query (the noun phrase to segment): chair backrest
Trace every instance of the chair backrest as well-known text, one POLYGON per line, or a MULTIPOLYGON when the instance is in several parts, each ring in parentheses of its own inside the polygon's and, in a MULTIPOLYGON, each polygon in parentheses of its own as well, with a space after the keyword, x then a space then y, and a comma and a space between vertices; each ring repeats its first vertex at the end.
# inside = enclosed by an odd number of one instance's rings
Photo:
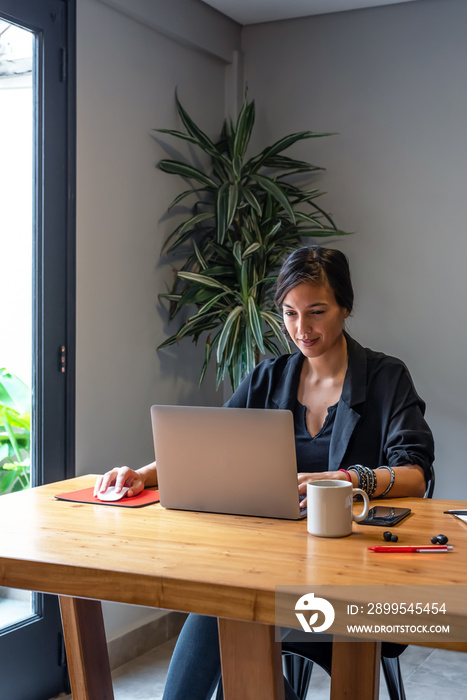
POLYGON ((424 498, 432 498, 434 490, 435 482, 435 474, 433 465, 431 465, 430 470, 430 476, 427 482, 426 492, 425 490, 424 498))

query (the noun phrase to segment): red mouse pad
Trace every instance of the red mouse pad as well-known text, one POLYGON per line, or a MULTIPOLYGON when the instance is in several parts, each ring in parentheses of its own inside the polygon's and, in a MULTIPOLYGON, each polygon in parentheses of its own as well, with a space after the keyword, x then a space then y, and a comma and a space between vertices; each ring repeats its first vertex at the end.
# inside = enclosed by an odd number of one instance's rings
POLYGON ((102 501, 93 495, 94 487, 83 489, 55 495, 55 499, 82 503, 132 508, 133 507, 141 507, 159 502, 159 490, 144 490, 136 496, 129 498, 125 497, 117 501, 102 501))

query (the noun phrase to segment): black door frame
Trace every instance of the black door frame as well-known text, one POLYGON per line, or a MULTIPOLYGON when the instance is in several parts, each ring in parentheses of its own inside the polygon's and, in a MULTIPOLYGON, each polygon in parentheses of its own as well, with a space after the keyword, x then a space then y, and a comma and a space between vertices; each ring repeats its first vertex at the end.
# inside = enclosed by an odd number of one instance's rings
MULTIPOLYGON (((35 103, 34 145, 36 165, 34 174, 33 313, 33 421, 32 486, 75 476, 75 265, 76 117, 76 0, 0 0, 0 17, 36 33, 37 60, 34 67, 35 103)), ((46 700, 67 688, 67 677, 57 596, 34 594, 34 615, 22 622, 4 629, 0 634, 0 655, 2 662, 0 693, 11 700, 46 700)))
MULTIPOLYGON (((41 0, 40 5, 50 4, 58 7, 62 17, 56 16, 51 22, 61 25, 61 37, 57 36, 52 55, 44 57, 45 70, 39 71, 36 77, 41 118, 35 126, 39 158, 42 168, 37 170, 35 192, 37 217, 36 228, 38 234, 34 258, 37 277, 33 284, 35 291, 33 342, 35 361, 33 391, 39 399, 36 409, 36 480, 37 485, 75 476, 75 321, 76 275, 75 271, 76 249, 75 227, 76 157, 76 0, 41 0), (65 418, 64 442, 55 439, 54 427, 65 418), (47 381, 47 392, 43 389, 47 381)), ((44 52, 44 41, 40 41, 40 50, 44 52)))

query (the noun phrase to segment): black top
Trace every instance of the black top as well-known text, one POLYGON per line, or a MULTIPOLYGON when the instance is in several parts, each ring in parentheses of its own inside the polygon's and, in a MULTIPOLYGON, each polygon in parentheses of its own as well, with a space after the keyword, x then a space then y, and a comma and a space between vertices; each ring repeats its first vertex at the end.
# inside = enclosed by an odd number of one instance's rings
POLYGON ((329 454, 329 449, 337 408, 337 403, 328 408, 327 414, 322 427, 317 434, 313 436, 309 433, 306 422, 306 407, 297 400, 294 412, 294 426, 297 467, 297 472, 320 472, 328 470, 329 454))
MULTIPOLYGON (((360 464, 375 468, 382 465, 397 466, 408 464, 417 464, 423 468, 427 480, 431 478, 434 449, 432 434, 424 418, 425 404, 418 395, 406 366, 398 359, 364 348, 346 334, 348 353, 348 365, 341 397, 337 405, 334 424, 329 446, 329 471, 360 464)), ((295 410, 298 388, 304 356, 298 352, 261 362, 245 379, 226 405, 230 407, 245 407, 295 410)))

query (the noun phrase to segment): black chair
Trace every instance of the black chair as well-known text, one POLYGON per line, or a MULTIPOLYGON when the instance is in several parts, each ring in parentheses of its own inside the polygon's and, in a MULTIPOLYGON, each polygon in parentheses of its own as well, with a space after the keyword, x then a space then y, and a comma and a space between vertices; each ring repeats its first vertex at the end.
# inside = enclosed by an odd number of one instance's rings
POLYGON ((428 479, 426 491, 424 497, 425 498, 432 498, 434 490, 435 482, 435 475, 434 470, 432 465, 431 468, 431 474, 429 479, 428 479))
MULTIPOLYGON (((282 648, 284 675, 299 700, 304 700, 307 694, 311 678, 313 663, 317 663, 331 676, 332 651, 331 636, 328 636, 329 644, 325 640, 323 635, 324 644, 306 641, 306 637, 301 641, 287 642, 287 637, 282 643, 282 648)), ((390 700, 406 700, 399 659, 400 654, 406 649, 407 645, 392 643, 382 643, 382 649, 381 664, 390 700)), ((431 498, 434 492, 435 476, 433 466, 430 473, 424 498, 431 498)))
MULTIPOLYGON (((309 687, 314 662, 318 664, 331 676, 332 650, 331 635, 321 635, 328 638, 324 644, 306 642, 302 643, 282 641, 283 667, 286 696, 287 700, 305 700, 309 687)), ((381 656, 381 662, 389 694, 391 700, 406 700, 400 669, 398 657, 381 656)), ((223 692, 222 679, 220 679, 218 686, 215 700, 224 700, 223 692)), ((407 647, 397 644, 388 644, 388 647, 394 647, 394 653, 400 654, 407 647)), ((392 652, 388 648, 387 653, 392 652)))
MULTIPOLYGON (((332 641, 326 641, 322 644, 317 642, 301 641, 288 642, 286 638, 282 643, 283 664, 284 676, 293 690, 298 700, 305 700, 309 687, 314 663, 316 663, 330 675, 332 662, 332 641)), ((387 687, 390 700, 406 700, 399 660, 399 656, 405 649, 407 645, 383 643, 382 648, 381 664, 387 687)))

